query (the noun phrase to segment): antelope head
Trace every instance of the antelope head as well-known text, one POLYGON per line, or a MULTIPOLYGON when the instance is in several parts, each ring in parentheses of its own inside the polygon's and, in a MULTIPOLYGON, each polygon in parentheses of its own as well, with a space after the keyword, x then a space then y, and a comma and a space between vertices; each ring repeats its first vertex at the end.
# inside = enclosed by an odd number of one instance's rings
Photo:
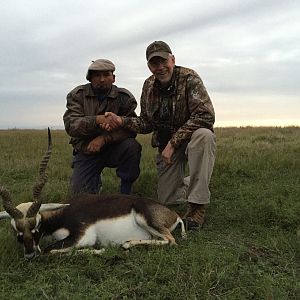
MULTIPOLYGON (((0 219, 11 218, 11 224, 13 228, 17 233, 17 240, 23 244, 25 258, 30 259, 36 256, 40 253, 39 242, 41 235, 39 231, 41 224, 41 212, 45 210, 49 210, 49 205, 41 203, 41 197, 40 199, 41 192, 47 180, 46 168, 51 154, 51 148, 52 146, 50 129, 48 127, 48 148, 39 166, 39 174, 35 184, 33 187, 33 202, 21 203, 16 208, 13 204, 11 196, 8 190, 4 187, 0 185, 0 195, 3 200, 3 206, 6 211, 0 212, 0 219)), ((50 204, 51 209, 56 209, 64 205, 60 204, 50 204)))

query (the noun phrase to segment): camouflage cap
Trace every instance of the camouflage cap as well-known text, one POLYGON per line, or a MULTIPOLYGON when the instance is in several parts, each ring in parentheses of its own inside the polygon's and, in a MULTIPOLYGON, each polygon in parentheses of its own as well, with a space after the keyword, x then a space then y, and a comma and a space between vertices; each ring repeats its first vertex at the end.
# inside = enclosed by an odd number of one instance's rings
POLYGON ((86 79, 89 80, 90 80, 90 71, 110 71, 114 72, 115 70, 115 66, 110 60, 104 59, 99 59, 94 61, 93 61, 91 65, 89 67, 86 75, 86 79))
POLYGON ((158 56, 163 58, 166 59, 170 56, 168 55, 173 53, 172 52, 169 46, 165 42, 161 41, 155 41, 149 45, 146 50, 146 58, 148 63, 153 57, 158 56))

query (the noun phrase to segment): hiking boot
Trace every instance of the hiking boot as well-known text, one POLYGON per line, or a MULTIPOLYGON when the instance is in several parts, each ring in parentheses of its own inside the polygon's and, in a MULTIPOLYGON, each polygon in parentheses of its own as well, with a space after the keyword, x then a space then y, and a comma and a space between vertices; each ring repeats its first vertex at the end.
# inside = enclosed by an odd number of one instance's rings
POLYGON ((187 211, 183 217, 185 224, 187 230, 195 230, 200 229, 203 225, 204 221, 205 209, 205 205, 203 204, 197 204, 189 202, 188 203, 187 211))

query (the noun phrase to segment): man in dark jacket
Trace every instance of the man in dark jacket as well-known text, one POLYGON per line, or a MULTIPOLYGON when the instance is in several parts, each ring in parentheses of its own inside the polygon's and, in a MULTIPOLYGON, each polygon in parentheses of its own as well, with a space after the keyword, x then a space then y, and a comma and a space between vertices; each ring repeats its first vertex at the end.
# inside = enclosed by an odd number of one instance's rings
POLYGON ((73 172, 71 179, 71 187, 74 193, 86 192, 91 193, 98 193, 101 187, 101 172, 105 167, 116 168, 116 174, 121 179, 120 192, 126 194, 130 194, 133 182, 138 178, 140 171, 139 167, 141 152, 141 146, 135 139, 136 134, 129 129, 121 128, 111 130, 111 127, 104 125, 109 122, 109 117, 105 117, 104 114, 109 111, 119 115, 130 117, 136 117, 135 110, 137 104, 133 95, 126 89, 120 88, 113 84, 115 81, 115 67, 113 63, 106 59, 98 59, 89 66, 87 73, 86 78, 90 83, 76 87, 67 96, 67 109, 63 117, 66 131, 71 138, 70 143, 73 147, 73 153, 74 155, 72 164, 73 172))
POLYGON ((216 143, 213 128, 215 117, 213 105, 200 77, 194 70, 175 65, 175 58, 169 46, 164 41, 156 41, 147 46, 146 55, 148 66, 153 75, 146 79, 143 88, 141 98, 141 112, 140 117, 116 116, 112 113, 105 114, 113 118, 123 128, 131 129, 138 133, 146 133, 153 132, 152 141, 152 146, 158 148, 158 154, 156 160, 158 176, 158 199, 165 204, 174 204, 183 202, 187 200, 188 204, 185 217, 188 229, 196 229, 201 227, 204 221, 205 207, 210 201, 209 183, 214 167, 216 143), (186 161, 188 164, 189 176, 184 178, 186 161))

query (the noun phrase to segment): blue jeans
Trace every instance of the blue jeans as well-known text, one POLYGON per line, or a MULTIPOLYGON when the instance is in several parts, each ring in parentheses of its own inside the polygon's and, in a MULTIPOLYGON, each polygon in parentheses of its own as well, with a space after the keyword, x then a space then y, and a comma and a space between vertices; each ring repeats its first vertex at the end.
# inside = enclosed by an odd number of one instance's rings
POLYGON ((74 193, 99 193, 101 186, 101 172, 105 167, 116 168, 116 174, 121 180, 121 187, 120 192, 126 194, 130 194, 132 184, 138 177, 140 173, 140 169, 139 167, 141 155, 141 145, 133 138, 128 138, 123 141, 108 145, 105 145, 100 152, 93 154, 78 153, 74 155, 72 163, 73 173, 71 179, 71 188, 74 193))

